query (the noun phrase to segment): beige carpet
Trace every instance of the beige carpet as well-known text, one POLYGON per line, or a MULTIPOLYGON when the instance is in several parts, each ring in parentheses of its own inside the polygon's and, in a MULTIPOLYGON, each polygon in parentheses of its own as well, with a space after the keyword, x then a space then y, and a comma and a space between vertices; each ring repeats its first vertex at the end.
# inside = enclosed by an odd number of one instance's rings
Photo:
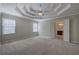
POLYGON ((5 44, 1 46, 0 47, 0 54, 5 54, 10 55, 14 54, 12 55, 19 55, 17 54, 21 55, 25 55, 23 54, 28 55, 58 55, 69 54, 67 55, 72 54, 79 54, 79 45, 75 44, 70 44, 72 43, 65 42, 62 40, 54 39, 43 37, 34 37, 36 38, 32 38, 18 41, 11 43, 5 44))

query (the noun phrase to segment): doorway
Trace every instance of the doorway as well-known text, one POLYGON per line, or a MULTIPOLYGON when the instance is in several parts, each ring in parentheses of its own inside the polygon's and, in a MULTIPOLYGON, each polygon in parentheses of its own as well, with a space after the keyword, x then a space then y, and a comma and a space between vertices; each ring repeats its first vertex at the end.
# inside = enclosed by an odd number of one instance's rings
POLYGON ((56 21, 55 24, 55 38, 58 39, 63 39, 64 37, 64 21, 56 21))

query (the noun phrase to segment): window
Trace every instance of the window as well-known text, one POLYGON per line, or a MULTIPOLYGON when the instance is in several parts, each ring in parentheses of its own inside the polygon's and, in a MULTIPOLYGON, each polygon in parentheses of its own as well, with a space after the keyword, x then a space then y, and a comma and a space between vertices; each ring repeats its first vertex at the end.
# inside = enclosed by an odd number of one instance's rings
POLYGON ((33 23, 33 32, 38 32, 38 24, 37 23, 33 23))
POLYGON ((5 19, 3 19, 3 24, 2 22, 3 26, 3 34, 10 34, 15 33, 15 20, 5 19))

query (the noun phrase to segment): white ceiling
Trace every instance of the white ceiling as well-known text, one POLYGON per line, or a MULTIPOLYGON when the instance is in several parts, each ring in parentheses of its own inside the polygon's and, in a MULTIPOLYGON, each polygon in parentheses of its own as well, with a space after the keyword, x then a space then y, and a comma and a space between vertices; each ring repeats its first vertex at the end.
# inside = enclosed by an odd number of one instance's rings
POLYGON ((27 17, 31 19, 35 19, 33 20, 37 19, 35 20, 39 19, 37 20, 43 19, 41 20, 53 19, 57 17, 61 17, 68 16, 70 15, 79 13, 79 4, 75 3, 77 4, 72 3, 74 4, 66 3, 18 3, 20 4, 12 3, 4 3, 0 4, 1 9, 0 10, 0 12, 2 12, 7 13, 20 16, 27 17), (40 8, 43 9, 42 10, 44 15, 42 16, 38 16, 37 13, 40 8), (40 6, 41 6, 42 7, 40 7, 40 6))

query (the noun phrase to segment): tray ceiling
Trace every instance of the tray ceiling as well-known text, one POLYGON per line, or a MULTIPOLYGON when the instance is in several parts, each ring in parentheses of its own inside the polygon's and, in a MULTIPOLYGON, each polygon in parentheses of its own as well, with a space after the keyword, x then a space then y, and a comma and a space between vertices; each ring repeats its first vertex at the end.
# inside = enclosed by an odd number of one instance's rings
POLYGON ((66 16, 74 14, 79 13, 79 4, 76 4, 72 3, 74 4, 68 3, 3 3, 1 4, 0 4, 2 8, 1 11, 3 12, 12 13, 12 12, 17 15, 24 16, 22 17, 27 17, 31 19, 45 19, 43 20, 48 19, 53 19, 53 18, 66 16), (41 15, 41 16, 37 14, 40 12, 44 15, 41 15), (41 12, 40 10, 41 8, 41 12))

